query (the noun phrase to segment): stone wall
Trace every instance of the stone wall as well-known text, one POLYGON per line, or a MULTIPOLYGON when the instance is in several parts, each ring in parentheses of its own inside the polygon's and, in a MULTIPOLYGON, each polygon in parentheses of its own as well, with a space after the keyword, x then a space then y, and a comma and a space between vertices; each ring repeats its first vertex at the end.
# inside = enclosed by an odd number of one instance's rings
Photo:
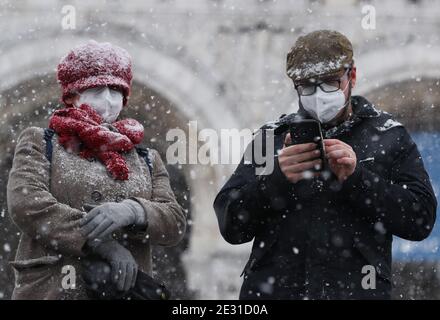
MULTIPOLYGON (((60 58, 73 46, 91 39, 111 42, 127 49, 133 57, 135 89, 144 92, 129 103, 143 112, 151 106, 148 96, 160 96, 167 108, 178 115, 178 121, 164 120, 163 129, 177 124, 184 127, 188 121, 197 120, 199 129, 210 128, 217 130, 224 128, 257 128, 264 122, 297 109, 297 98, 285 73, 286 54, 298 36, 312 30, 324 28, 335 29, 347 35, 353 41, 359 78, 355 93, 361 93, 375 101, 383 86, 393 87, 395 94, 381 99, 381 108, 403 113, 395 99, 401 85, 406 90, 404 96, 421 100, 419 92, 408 92, 407 82, 430 83, 437 91, 440 74, 440 24, 439 20, 440 4, 433 0, 409 1, 405 0, 364 2, 351 0, 315 1, 302 0, 266 1, 199 0, 73 1, 0 1, 0 100, 1 148, 0 167, 3 171, 0 177, 0 231, 12 238, 16 232, 7 220, 4 199, 4 189, 17 133, 32 121, 44 125, 47 120, 47 111, 57 107, 59 93, 54 78, 54 70, 60 58), (376 7, 377 25, 375 30, 364 30, 361 26, 362 8, 366 3, 376 7), (76 29, 66 30, 61 27, 62 7, 68 3, 76 9, 76 29)), ((213 299, 235 298, 241 281, 238 276, 248 256, 249 245, 233 247, 221 239, 211 205, 216 193, 233 169, 234 165, 205 166, 197 165, 185 165, 182 169, 191 193, 192 219, 192 232, 189 249, 183 258, 187 266, 189 285, 200 297, 213 299)), ((6 239, 9 247, 0 246, 0 271, 4 270, 15 249, 16 242, 6 239)), ((436 94, 431 94, 432 103, 437 106, 440 102, 436 94)), ((140 116, 149 118, 149 113, 140 112, 140 116)), ((433 129, 438 131, 437 122, 432 122, 433 129)), ((10 295, 7 289, 0 298, 10 295)))

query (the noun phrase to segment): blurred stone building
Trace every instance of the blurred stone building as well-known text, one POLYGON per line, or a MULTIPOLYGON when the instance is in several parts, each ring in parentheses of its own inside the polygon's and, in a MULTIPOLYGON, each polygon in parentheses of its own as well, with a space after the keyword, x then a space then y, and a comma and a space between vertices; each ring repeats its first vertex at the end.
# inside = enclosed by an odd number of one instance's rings
MULTIPOLYGON (((8 218, 5 200, 6 184, 17 136, 27 125, 45 126, 52 111, 59 106, 60 93, 55 77, 56 64, 70 48, 91 39, 111 42, 127 49, 133 58, 134 76, 132 95, 126 113, 143 121, 146 131, 144 143, 158 149, 164 158, 169 143, 165 139, 167 130, 175 127, 187 130, 189 121, 197 120, 198 129, 257 128, 264 122, 297 109, 297 96, 285 73, 286 53, 300 34, 322 28, 335 29, 347 35, 353 41, 359 80, 353 93, 366 95, 381 108, 391 112, 413 132, 426 132, 434 137, 440 129, 440 31, 440 2, 433 0, 357 1, 353 0, 246 0, 242 1, 222 0, 132 0, 62 1, 0 0, 0 145, 0 272, 0 298, 9 298, 13 284, 13 274, 6 261, 13 260, 19 232, 8 218), (365 6, 374 7, 376 16, 375 29, 364 29, 365 6), (66 26, 66 16, 73 12, 74 16, 66 26)), ((232 246, 223 241, 219 233, 212 205, 216 193, 236 165, 213 165, 189 164, 170 167, 171 178, 176 192, 191 216, 191 231, 186 242, 178 248, 157 250, 158 262, 178 266, 179 262, 167 257, 183 251, 183 264, 186 270, 187 285, 176 296, 213 299, 236 298, 241 282, 239 275, 248 257, 250 245, 232 246)), ((396 298, 440 298, 438 263, 440 239, 430 238, 430 258, 416 264, 403 259, 396 269, 396 298)), ((428 147, 425 161, 435 164, 437 157, 428 147)), ((170 278, 159 265, 157 272, 160 277, 170 278)))

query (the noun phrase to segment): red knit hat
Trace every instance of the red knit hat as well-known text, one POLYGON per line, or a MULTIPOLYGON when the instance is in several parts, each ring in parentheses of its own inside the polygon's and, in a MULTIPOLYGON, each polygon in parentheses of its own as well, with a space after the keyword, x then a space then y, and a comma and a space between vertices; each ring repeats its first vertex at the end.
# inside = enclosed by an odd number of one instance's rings
POLYGON ((125 106, 129 95, 132 77, 131 64, 131 58, 126 50, 108 43, 99 43, 91 39, 88 43, 74 48, 65 56, 61 60, 58 66, 57 78, 62 87, 62 99, 65 104, 68 105, 65 100, 87 89, 100 86, 112 86, 120 89, 123 93, 123 105, 125 106))

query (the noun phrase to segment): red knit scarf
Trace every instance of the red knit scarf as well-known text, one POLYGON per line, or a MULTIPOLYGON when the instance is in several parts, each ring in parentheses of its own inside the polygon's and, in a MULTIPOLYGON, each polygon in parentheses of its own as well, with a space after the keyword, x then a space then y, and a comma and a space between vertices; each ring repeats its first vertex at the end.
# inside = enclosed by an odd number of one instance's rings
POLYGON ((111 123, 119 132, 114 132, 102 125, 103 119, 94 109, 84 103, 79 108, 69 107, 55 111, 49 121, 49 128, 53 129, 59 136, 59 143, 68 150, 78 150, 80 156, 87 159, 96 158, 100 160, 115 179, 120 180, 127 180, 129 171, 125 160, 121 153, 132 150, 134 146, 142 141, 144 134, 144 128, 139 122, 133 119, 126 119, 111 123))

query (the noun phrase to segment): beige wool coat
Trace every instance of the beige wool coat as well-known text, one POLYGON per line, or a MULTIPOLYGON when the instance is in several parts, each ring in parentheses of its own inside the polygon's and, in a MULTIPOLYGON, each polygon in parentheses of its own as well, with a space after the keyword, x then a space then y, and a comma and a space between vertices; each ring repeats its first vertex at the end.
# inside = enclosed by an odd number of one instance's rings
POLYGON ((87 299, 84 284, 81 277, 81 261, 84 257, 83 248, 87 240, 79 227, 79 220, 85 215, 84 204, 98 204, 106 202, 117 202, 128 198, 138 201, 144 208, 148 222, 148 228, 144 230, 123 229, 115 235, 116 239, 128 248, 139 265, 139 269, 151 275, 152 270, 151 253, 151 245, 173 246, 183 238, 186 226, 186 218, 170 187, 168 174, 157 151, 150 149, 153 170, 151 174, 143 158, 139 156, 135 149, 124 154, 130 172, 128 181, 115 180, 111 177, 102 163, 81 158, 76 154, 67 152, 58 142, 56 133, 52 140, 53 145, 52 162, 48 161, 45 156, 46 148, 43 128, 29 127, 19 135, 7 187, 7 202, 9 214, 21 231, 21 236, 15 259, 11 264, 15 270, 15 287, 12 299, 87 299), (75 287, 63 285, 63 279, 68 273, 71 277, 73 269, 75 274, 75 287))

